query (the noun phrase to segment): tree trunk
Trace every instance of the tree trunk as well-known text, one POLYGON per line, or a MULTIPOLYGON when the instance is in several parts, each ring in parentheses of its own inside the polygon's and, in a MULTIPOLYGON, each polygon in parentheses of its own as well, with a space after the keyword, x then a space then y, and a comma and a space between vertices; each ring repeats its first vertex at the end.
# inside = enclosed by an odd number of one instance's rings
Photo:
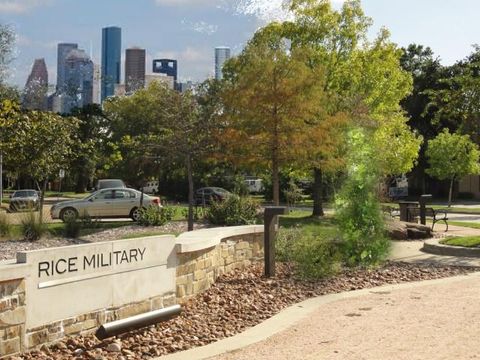
POLYGON ((188 212, 188 231, 192 231, 193 229, 194 217, 193 218, 194 202, 194 192, 193 173, 192 168, 191 159, 190 155, 187 155, 187 162, 188 184, 188 201, 189 205, 188 212))
POLYGON ((312 217, 319 217, 324 216, 322 197, 323 197, 323 174, 321 168, 314 168, 314 173, 313 196, 313 208, 312 217))
POLYGON ((448 203, 448 207, 451 207, 452 200, 453 186, 454 182, 454 178, 452 178, 450 184, 449 192, 448 203))
POLYGON ((273 153, 272 166, 272 175, 273 195, 273 201, 275 206, 278 206, 280 202, 280 196, 279 175, 279 169, 277 155, 273 153))
POLYGON ((87 183, 88 181, 88 177, 83 170, 78 173, 76 185, 76 193, 85 193, 86 191, 87 183))
POLYGON ((44 199, 47 186, 48 182, 48 179, 46 179, 45 181, 44 179, 43 186, 41 192, 40 200, 39 217, 39 223, 42 224, 43 222, 43 211, 44 199))

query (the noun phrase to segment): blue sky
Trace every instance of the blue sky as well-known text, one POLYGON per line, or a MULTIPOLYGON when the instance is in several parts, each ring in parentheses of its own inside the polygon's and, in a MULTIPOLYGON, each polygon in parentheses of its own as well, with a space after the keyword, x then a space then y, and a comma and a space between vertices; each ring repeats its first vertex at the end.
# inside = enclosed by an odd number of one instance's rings
MULTIPOLYGON (((122 50, 132 46, 140 46, 147 50, 147 73, 151 70, 151 59, 158 57, 173 57, 179 60, 179 76, 181 80, 202 80, 213 74, 213 47, 221 45, 230 46, 234 54, 239 52, 243 45, 266 19, 276 18, 281 14, 280 7, 282 0, 0 0, 0 22, 13 25, 18 35, 17 48, 10 83, 23 87, 35 58, 44 57, 48 66, 50 83, 54 83, 56 78, 56 43, 61 42, 76 42, 89 53, 91 48, 94 61, 99 63, 102 27, 116 25, 122 28, 122 50)), ((467 56, 471 51, 471 44, 480 43, 480 27, 477 19, 480 12, 480 0, 363 0, 362 4, 367 15, 373 18, 374 24, 371 30, 372 38, 381 26, 385 26, 392 32, 392 39, 403 47, 413 42, 430 46, 445 64, 451 64, 467 56)), ((333 0, 338 7, 342 0, 333 0)))

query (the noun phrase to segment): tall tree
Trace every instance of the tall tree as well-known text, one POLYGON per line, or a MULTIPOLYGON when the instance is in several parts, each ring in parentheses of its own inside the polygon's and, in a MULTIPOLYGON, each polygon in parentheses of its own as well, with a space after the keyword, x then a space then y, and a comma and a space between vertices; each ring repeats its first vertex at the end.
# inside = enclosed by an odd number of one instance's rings
POLYGON ((188 183, 188 231, 193 230, 194 215, 193 210, 195 205, 194 192, 194 172, 199 162, 212 154, 216 144, 216 135, 218 131, 218 119, 219 111, 217 99, 218 85, 215 81, 207 81, 196 88, 196 95, 189 91, 182 93, 171 90, 167 91, 168 106, 166 126, 166 133, 159 147, 169 154, 170 161, 175 161, 183 165, 187 175, 188 183))
POLYGON ((477 144, 471 141, 468 135, 451 134, 447 128, 435 138, 429 141, 426 154, 430 167, 426 172, 440 180, 450 180, 449 196, 447 205, 451 206, 454 181, 462 178, 468 175, 475 175, 480 174, 480 167, 479 162, 480 152, 477 144))
POLYGON ((289 50, 281 31, 281 25, 271 24, 255 34, 242 53, 227 64, 224 73, 225 82, 222 97, 225 108, 225 117, 228 127, 221 139, 237 162, 260 164, 270 169, 272 178, 274 204, 278 205, 280 196, 279 183, 279 172, 281 168, 296 161, 304 145, 302 141, 309 127, 307 122, 315 118, 321 101, 322 87, 317 78, 316 72, 321 72, 319 67, 310 68, 305 63, 306 50, 301 48, 289 50))
POLYGON ((35 180, 41 193, 40 219, 43 219, 43 201, 48 181, 58 177, 59 171, 67 167, 72 157, 72 151, 75 140, 75 132, 78 125, 76 119, 72 118, 66 119, 53 113, 32 111, 21 111, 18 105, 6 99, 0 106, 0 151, 6 155, 7 163, 21 169, 22 173, 29 176, 35 180))
POLYGON ((126 97, 115 97, 108 100, 104 103, 104 113, 108 121, 111 132, 110 141, 118 147, 119 159, 109 171, 111 175, 120 176, 128 183, 139 187, 143 186, 143 181, 151 177, 156 177, 160 168, 159 155, 155 146, 148 147, 147 145, 160 143, 166 126, 168 107, 167 89, 161 84, 154 82, 147 88, 136 91, 133 95, 126 97))
POLYGON ((72 170, 75 175, 75 179, 76 185, 74 190, 78 193, 82 193, 86 191, 88 183, 95 175, 97 171, 101 171, 112 166, 118 158, 115 149, 115 145, 110 142, 111 132, 108 119, 104 115, 100 106, 96 104, 91 104, 81 108, 74 108, 71 115, 75 117, 79 120, 79 124, 76 135, 78 140, 75 151, 76 156, 72 163, 72 170))
POLYGON ((408 125, 424 137, 424 141, 419 152, 418 163, 413 170, 410 176, 413 178, 410 187, 415 191, 423 193, 427 193, 428 179, 425 170, 428 166, 425 154, 427 141, 436 137, 444 127, 448 127, 452 130, 456 130, 449 121, 437 121, 436 116, 438 108, 433 105, 435 91, 446 88, 443 80, 448 74, 447 69, 440 64, 440 59, 434 56, 433 52, 430 48, 415 44, 411 44, 407 48, 403 49, 403 54, 400 60, 402 68, 410 73, 413 79, 413 92, 401 101, 401 105, 409 119, 408 125))
MULTIPOLYGON (((295 17, 293 21, 284 24, 285 34, 292 41, 292 48, 307 47, 312 50, 305 60, 309 66, 320 64, 323 68, 323 89, 326 100, 325 111, 332 117, 343 114, 358 125, 368 128, 380 130, 383 125, 391 122, 405 129, 406 117, 401 122, 402 115, 399 105, 400 100, 409 93, 411 86, 411 78, 408 73, 402 70, 399 64, 401 52, 390 40, 388 32, 383 28, 373 42, 367 42, 367 33, 372 23, 370 18, 366 17, 358 0, 346 0, 340 11, 334 10, 329 0, 294 0, 291 4, 291 9, 295 17)), ((322 173, 323 162, 312 161, 311 166, 314 170, 316 191, 315 189, 313 216, 322 215, 323 211, 321 204, 321 183, 318 179, 322 173)), ((404 157, 407 166, 402 166, 402 170, 413 166, 415 157, 404 157)), ((411 141, 415 147, 419 140, 412 134, 404 139, 411 141)), ((396 131, 384 131, 384 135, 396 136, 396 131)), ((332 135, 325 134, 324 137, 334 136, 339 131, 335 130, 332 135)), ((391 148, 383 150, 394 152, 398 150, 391 148)), ((339 152, 331 152, 337 157, 339 152)), ((401 169, 388 169, 396 172, 401 169)), ((325 157, 325 153, 320 153, 321 157, 325 157)))
POLYGON ((215 143, 214 136, 218 128, 217 118, 220 111, 216 99, 217 86, 215 82, 206 82, 197 89, 195 95, 191 92, 180 93, 157 83, 153 83, 146 89, 138 91, 131 96, 113 99, 105 104, 105 111, 111 122, 112 139, 118 143, 123 156, 122 167, 131 182, 141 186, 142 180, 149 176, 158 175, 161 168, 167 166, 171 169, 182 169, 188 178, 188 196, 189 200, 188 229, 193 231, 194 183, 194 173, 197 163, 212 152, 212 147, 215 143))
POLYGON ((469 134, 476 143, 480 143, 480 50, 480 46, 475 46, 473 52, 465 59, 447 68, 441 80, 442 87, 438 88, 434 88, 427 92, 432 99, 428 109, 432 108, 436 109, 435 117, 434 121, 451 129, 461 131, 462 133, 469 134))

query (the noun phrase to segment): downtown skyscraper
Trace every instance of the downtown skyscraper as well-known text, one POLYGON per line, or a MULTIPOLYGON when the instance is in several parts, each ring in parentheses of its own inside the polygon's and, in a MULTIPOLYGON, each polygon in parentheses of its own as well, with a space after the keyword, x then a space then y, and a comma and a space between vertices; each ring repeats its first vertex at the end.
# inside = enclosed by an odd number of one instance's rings
POLYGON ((68 55, 66 59, 67 69, 65 76, 66 86, 67 86, 66 93, 67 99, 63 113, 69 113, 73 107, 80 107, 93 103, 93 92, 94 70, 94 64, 84 50, 74 49, 68 55))
POLYGON ((222 68, 224 63, 230 58, 230 48, 228 47, 222 46, 220 47, 216 47, 215 50, 215 79, 220 80, 223 78, 222 68))
POLYGON ((102 103, 107 97, 114 95, 115 89, 115 85, 120 83, 121 63, 121 28, 117 27, 107 27, 102 29, 102 47, 101 70, 101 99, 102 103))
POLYGON ((22 102, 24 108, 28 109, 39 110, 47 110, 47 100, 48 78, 48 73, 45 61, 43 58, 35 60, 30 74, 28 78, 26 83, 22 102))
POLYGON ((56 89, 58 94, 61 94, 65 92, 66 86, 65 78, 67 69, 66 59, 71 50, 78 49, 78 44, 74 43, 59 43, 57 47, 57 84, 56 89))
POLYGON ((135 48, 126 49, 125 66, 125 89, 127 94, 131 94, 137 90, 143 88, 145 84, 145 75, 146 53, 145 49, 135 48))

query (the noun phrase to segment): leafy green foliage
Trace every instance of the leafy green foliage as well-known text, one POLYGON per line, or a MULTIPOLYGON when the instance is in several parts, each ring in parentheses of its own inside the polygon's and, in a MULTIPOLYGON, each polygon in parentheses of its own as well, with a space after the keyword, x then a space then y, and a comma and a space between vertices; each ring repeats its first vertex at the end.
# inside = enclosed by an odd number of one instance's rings
POLYGON ((78 193, 86 192, 88 181, 97 176, 113 166, 121 160, 121 156, 118 152, 117 147, 108 139, 112 135, 108 121, 104 115, 100 106, 96 104, 90 104, 80 108, 74 108, 71 115, 78 119, 78 127, 76 130, 75 135, 78 141, 74 145, 74 158, 71 164, 71 169, 75 176, 76 183, 75 190, 78 193))
POLYGON ((469 135, 451 134, 447 128, 434 139, 429 141, 426 154, 430 168, 426 170, 428 174, 441 180, 450 179, 449 203, 451 205, 453 182, 467 175, 480 174, 480 167, 479 162, 480 152, 477 144, 471 141, 469 135))
POLYGON ((471 141, 468 135, 451 134, 447 128, 434 139, 429 141, 426 153, 430 167, 427 171, 430 175, 442 180, 449 179, 459 179, 467 175, 480 173, 479 160, 480 153, 477 145, 471 141))
POLYGON ((379 171, 373 155, 374 149, 361 130, 353 130, 350 135, 349 145, 352 150, 350 155, 347 178, 336 200, 336 211, 338 223, 343 242, 342 250, 347 264, 351 266, 360 265, 374 265, 383 260, 388 253, 389 243, 384 234, 384 224, 377 192, 377 188, 379 181, 379 171))
POLYGON ((295 182, 291 179, 288 184, 288 188, 284 191, 284 195, 286 200, 289 207, 295 206, 295 204, 301 200, 303 195, 303 192, 295 182))
POLYGON ((325 237, 303 232, 300 228, 282 229, 278 232, 276 242, 276 252, 277 258, 281 261, 292 263, 295 267, 298 276, 305 279, 317 279, 327 277, 333 275, 339 271, 341 267, 341 255, 336 243, 330 238, 325 237))
POLYGON ((217 225, 226 225, 228 226, 256 224, 258 217, 259 204, 254 200, 247 197, 242 197, 234 194, 227 197, 224 201, 218 202, 214 202, 206 209, 206 219, 211 223, 217 225))
POLYGON ((137 224, 144 226, 161 226, 172 220, 175 214, 175 210, 173 207, 163 206, 162 208, 150 206, 143 209, 142 208, 140 217, 137 224))
POLYGON ((230 60, 223 69, 225 78, 222 94, 222 100, 225 106, 224 116, 226 127, 220 139, 225 149, 225 155, 236 163, 254 169, 267 169, 271 172, 273 188, 273 202, 278 205, 280 198, 279 172, 286 165, 303 158, 302 154, 306 145, 302 140, 309 131, 308 121, 314 118, 320 110, 323 85, 317 76, 322 70, 317 66, 308 67, 305 61, 309 49, 298 47, 292 50, 288 48, 282 33, 282 25, 273 23, 258 31, 239 56, 230 60))

